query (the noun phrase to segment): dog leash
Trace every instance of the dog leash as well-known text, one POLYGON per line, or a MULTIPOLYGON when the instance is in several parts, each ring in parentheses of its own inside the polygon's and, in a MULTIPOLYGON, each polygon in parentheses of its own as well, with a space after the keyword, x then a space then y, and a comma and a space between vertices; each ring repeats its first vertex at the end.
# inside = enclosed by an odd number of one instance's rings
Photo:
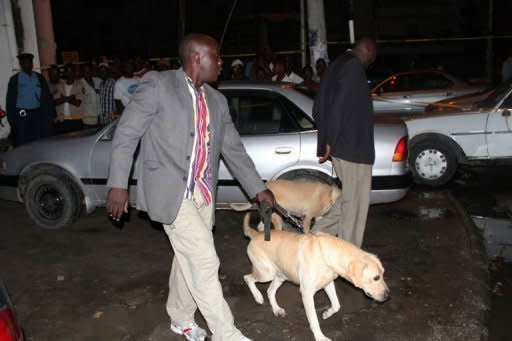
MULTIPOLYGON (((272 211, 270 207, 267 203, 264 202, 259 205, 259 213, 264 225, 264 241, 270 241, 271 237, 270 235, 271 225, 271 217, 272 211)), ((304 229, 302 225, 297 218, 290 214, 286 209, 276 202, 274 204, 274 210, 279 214, 280 214, 284 221, 291 225, 295 229, 301 233, 304 233, 304 229)))
POLYGON ((304 229, 302 225, 298 219, 292 215, 283 207, 276 202, 274 206, 275 211, 281 215, 281 217, 295 229, 301 233, 304 233, 304 229))

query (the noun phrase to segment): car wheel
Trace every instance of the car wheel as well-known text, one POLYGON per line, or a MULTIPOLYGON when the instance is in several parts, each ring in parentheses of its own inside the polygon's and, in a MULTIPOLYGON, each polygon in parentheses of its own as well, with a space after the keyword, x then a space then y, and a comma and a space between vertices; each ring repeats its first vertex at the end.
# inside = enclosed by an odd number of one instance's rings
POLYGON ((455 154, 449 147, 442 143, 437 141, 426 141, 415 144, 411 149, 409 160, 409 165, 414 177, 415 183, 433 186, 440 186, 445 184, 451 180, 455 173, 457 165, 457 162, 455 154))
POLYGON ((76 189, 76 187, 69 179, 62 175, 46 174, 39 174, 28 182, 24 197, 25 206, 26 210, 30 217, 38 226, 49 229, 57 229, 70 226, 80 216, 81 210, 81 204, 80 195, 76 189))

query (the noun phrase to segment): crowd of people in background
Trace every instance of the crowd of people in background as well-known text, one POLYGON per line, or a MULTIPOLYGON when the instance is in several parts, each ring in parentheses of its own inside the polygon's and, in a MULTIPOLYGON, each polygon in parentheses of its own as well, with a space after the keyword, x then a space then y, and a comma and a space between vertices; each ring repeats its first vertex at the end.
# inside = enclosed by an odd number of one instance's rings
MULTIPOLYGON (((124 60, 118 58, 108 59, 107 57, 93 58, 90 62, 67 64, 61 66, 51 65, 46 69, 47 73, 46 78, 33 70, 33 55, 28 53, 18 55, 21 71, 11 77, 10 90, 7 96, 11 104, 7 109, 9 121, 13 127, 11 134, 11 143, 15 146, 46 136, 75 131, 88 128, 105 126, 120 115, 138 86, 140 80, 148 70, 162 71, 180 68, 178 61, 163 58, 156 61, 150 61, 138 56, 124 60), (35 108, 44 108, 45 114, 37 116, 45 122, 32 120, 36 115, 35 108), (49 96, 41 97, 41 89, 46 96, 46 88, 49 96), (47 127, 42 131, 34 131, 43 126, 47 127), (18 78, 23 83, 19 87, 18 78)), ((224 65, 219 81, 227 80, 248 81, 278 81, 295 83, 315 91, 319 89, 319 82, 327 66, 326 61, 322 59, 316 60, 314 67, 307 65, 299 69, 290 55, 275 55, 267 51, 245 61, 239 58, 235 58, 224 65)))

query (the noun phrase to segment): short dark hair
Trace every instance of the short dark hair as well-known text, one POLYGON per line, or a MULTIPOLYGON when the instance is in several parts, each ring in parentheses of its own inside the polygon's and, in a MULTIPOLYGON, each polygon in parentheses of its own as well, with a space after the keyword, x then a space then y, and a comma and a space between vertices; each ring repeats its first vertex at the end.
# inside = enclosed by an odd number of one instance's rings
POLYGON ((365 46, 371 46, 375 48, 376 48, 376 42, 374 38, 368 37, 364 36, 366 37, 362 37, 356 41, 354 47, 365 46))
POLYGON ((20 61, 30 59, 28 60, 33 60, 34 56, 33 54, 29 53, 21 53, 17 55, 18 60, 20 61))
POLYGON ((178 50, 180 61, 182 65, 188 57, 193 51, 194 44, 203 41, 213 39, 213 38, 205 34, 197 33, 192 33, 183 37, 183 38, 180 42, 178 50))

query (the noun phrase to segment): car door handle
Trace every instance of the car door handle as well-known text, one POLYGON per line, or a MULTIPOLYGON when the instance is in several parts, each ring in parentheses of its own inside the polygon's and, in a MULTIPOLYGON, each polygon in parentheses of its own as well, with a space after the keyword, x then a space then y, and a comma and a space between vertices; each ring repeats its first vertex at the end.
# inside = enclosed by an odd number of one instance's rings
POLYGON ((290 154, 292 152, 292 148, 288 147, 276 147, 278 148, 274 148, 276 149, 274 150, 276 154, 290 154))

